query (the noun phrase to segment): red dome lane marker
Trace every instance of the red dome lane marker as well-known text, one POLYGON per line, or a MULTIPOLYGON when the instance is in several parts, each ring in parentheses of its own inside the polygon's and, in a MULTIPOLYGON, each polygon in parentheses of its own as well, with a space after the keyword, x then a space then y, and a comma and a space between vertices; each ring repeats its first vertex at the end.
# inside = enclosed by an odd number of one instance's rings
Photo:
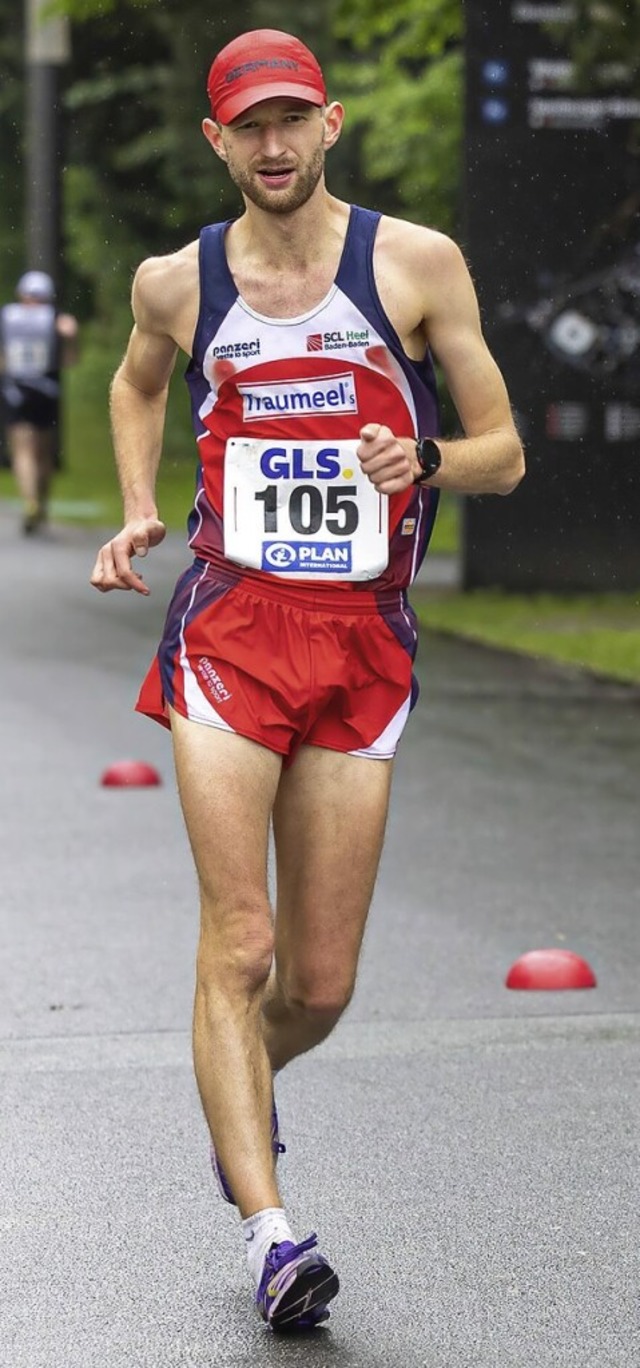
POLYGON ((550 948, 530 951, 521 956, 511 967, 505 981, 507 988, 517 990, 555 991, 560 990, 593 988, 597 986, 595 974, 586 960, 569 950, 557 948, 550 948))
POLYGON ((155 786, 160 785, 162 781, 158 772, 153 766, 144 761, 128 760, 121 760, 113 764, 105 770, 101 777, 100 783, 104 786, 111 787, 132 787, 155 786))

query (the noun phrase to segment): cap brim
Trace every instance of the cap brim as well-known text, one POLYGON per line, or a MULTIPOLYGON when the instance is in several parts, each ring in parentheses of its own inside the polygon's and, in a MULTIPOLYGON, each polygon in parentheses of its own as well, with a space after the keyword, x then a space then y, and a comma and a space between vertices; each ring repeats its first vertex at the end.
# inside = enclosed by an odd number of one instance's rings
POLYGON ((321 107, 325 102, 325 97, 315 87, 283 82, 273 82, 260 86, 254 86, 241 92, 231 94, 220 102, 213 117, 222 124, 228 124, 257 104, 269 99, 290 98, 321 107))

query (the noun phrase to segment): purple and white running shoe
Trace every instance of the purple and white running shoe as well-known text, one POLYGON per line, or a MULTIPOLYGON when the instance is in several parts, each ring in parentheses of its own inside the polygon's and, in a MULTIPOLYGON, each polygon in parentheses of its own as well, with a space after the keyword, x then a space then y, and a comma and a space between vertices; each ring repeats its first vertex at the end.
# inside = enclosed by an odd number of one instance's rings
POLYGON ((262 1276, 256 1296, 256 1305, 264 1321, 275 1331, 294 1331, 311 1329, 329 1318, 328 1304, 339 1292, 339 1279, 325 1258, 318 1252, 313 1252, 317 1245, 317 1236, 313 1234, 297 1245, 287 1241, 272 1245, 266 1256, 262 1276))

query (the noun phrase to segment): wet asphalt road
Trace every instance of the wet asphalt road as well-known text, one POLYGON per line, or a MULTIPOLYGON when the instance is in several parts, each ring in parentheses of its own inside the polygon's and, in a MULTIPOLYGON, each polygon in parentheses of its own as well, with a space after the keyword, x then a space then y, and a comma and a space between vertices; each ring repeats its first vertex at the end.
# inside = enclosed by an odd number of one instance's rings
POLYGON ((280 1120, 289 1151, 281 1162, 287 1205, 298 1238, 316 1229, 343 1282, 329 1329, 304 1340, 275 1340, 255 1316, 235 1215, 215 1197, 190 1059, 189 1031, 196 924, 194 877, 174 791, 168 736, 131 710, 139 681, 153 651, 171 586, 186 556, 177 538, 146 563, 153 598, 100 597, 87 586, 97 538, 70 528, 33 547, 16 535, 12 515, 0 510, 0 619, 2 627, 0 985, 0 1363, 5 1368, 187 1368, 193 1365, 339 1368, 636 1368, 640 1362, 638 1184, 640 991, 639 693, 423 633, 419 664, 422 693, 397 762, 394 802, 355 1001, 333 1038, 279 1079, 280 1120), (513 993, 503 986, 508 966, 525 950, 555 944, 584 954, 597 973, 598 988, 587 992, 513 993), (98 783, 105 766, 128 755, 157 765, 165 781, 158 789, 108 790, 98 783))

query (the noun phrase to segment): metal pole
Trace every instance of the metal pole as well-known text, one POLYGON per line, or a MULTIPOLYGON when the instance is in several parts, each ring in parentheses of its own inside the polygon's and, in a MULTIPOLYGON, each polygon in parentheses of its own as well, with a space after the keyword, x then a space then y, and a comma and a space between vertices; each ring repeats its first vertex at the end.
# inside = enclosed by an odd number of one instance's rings
POLYGON ((27 100, 26 214, 27 269, 43 269, 61 286, 61 217, 62 129, 60 91, 60 68, 70 57, 69 23, 65 17, 43 18, 42 14, 48 0, 26 0, 26 76, 27 100))

